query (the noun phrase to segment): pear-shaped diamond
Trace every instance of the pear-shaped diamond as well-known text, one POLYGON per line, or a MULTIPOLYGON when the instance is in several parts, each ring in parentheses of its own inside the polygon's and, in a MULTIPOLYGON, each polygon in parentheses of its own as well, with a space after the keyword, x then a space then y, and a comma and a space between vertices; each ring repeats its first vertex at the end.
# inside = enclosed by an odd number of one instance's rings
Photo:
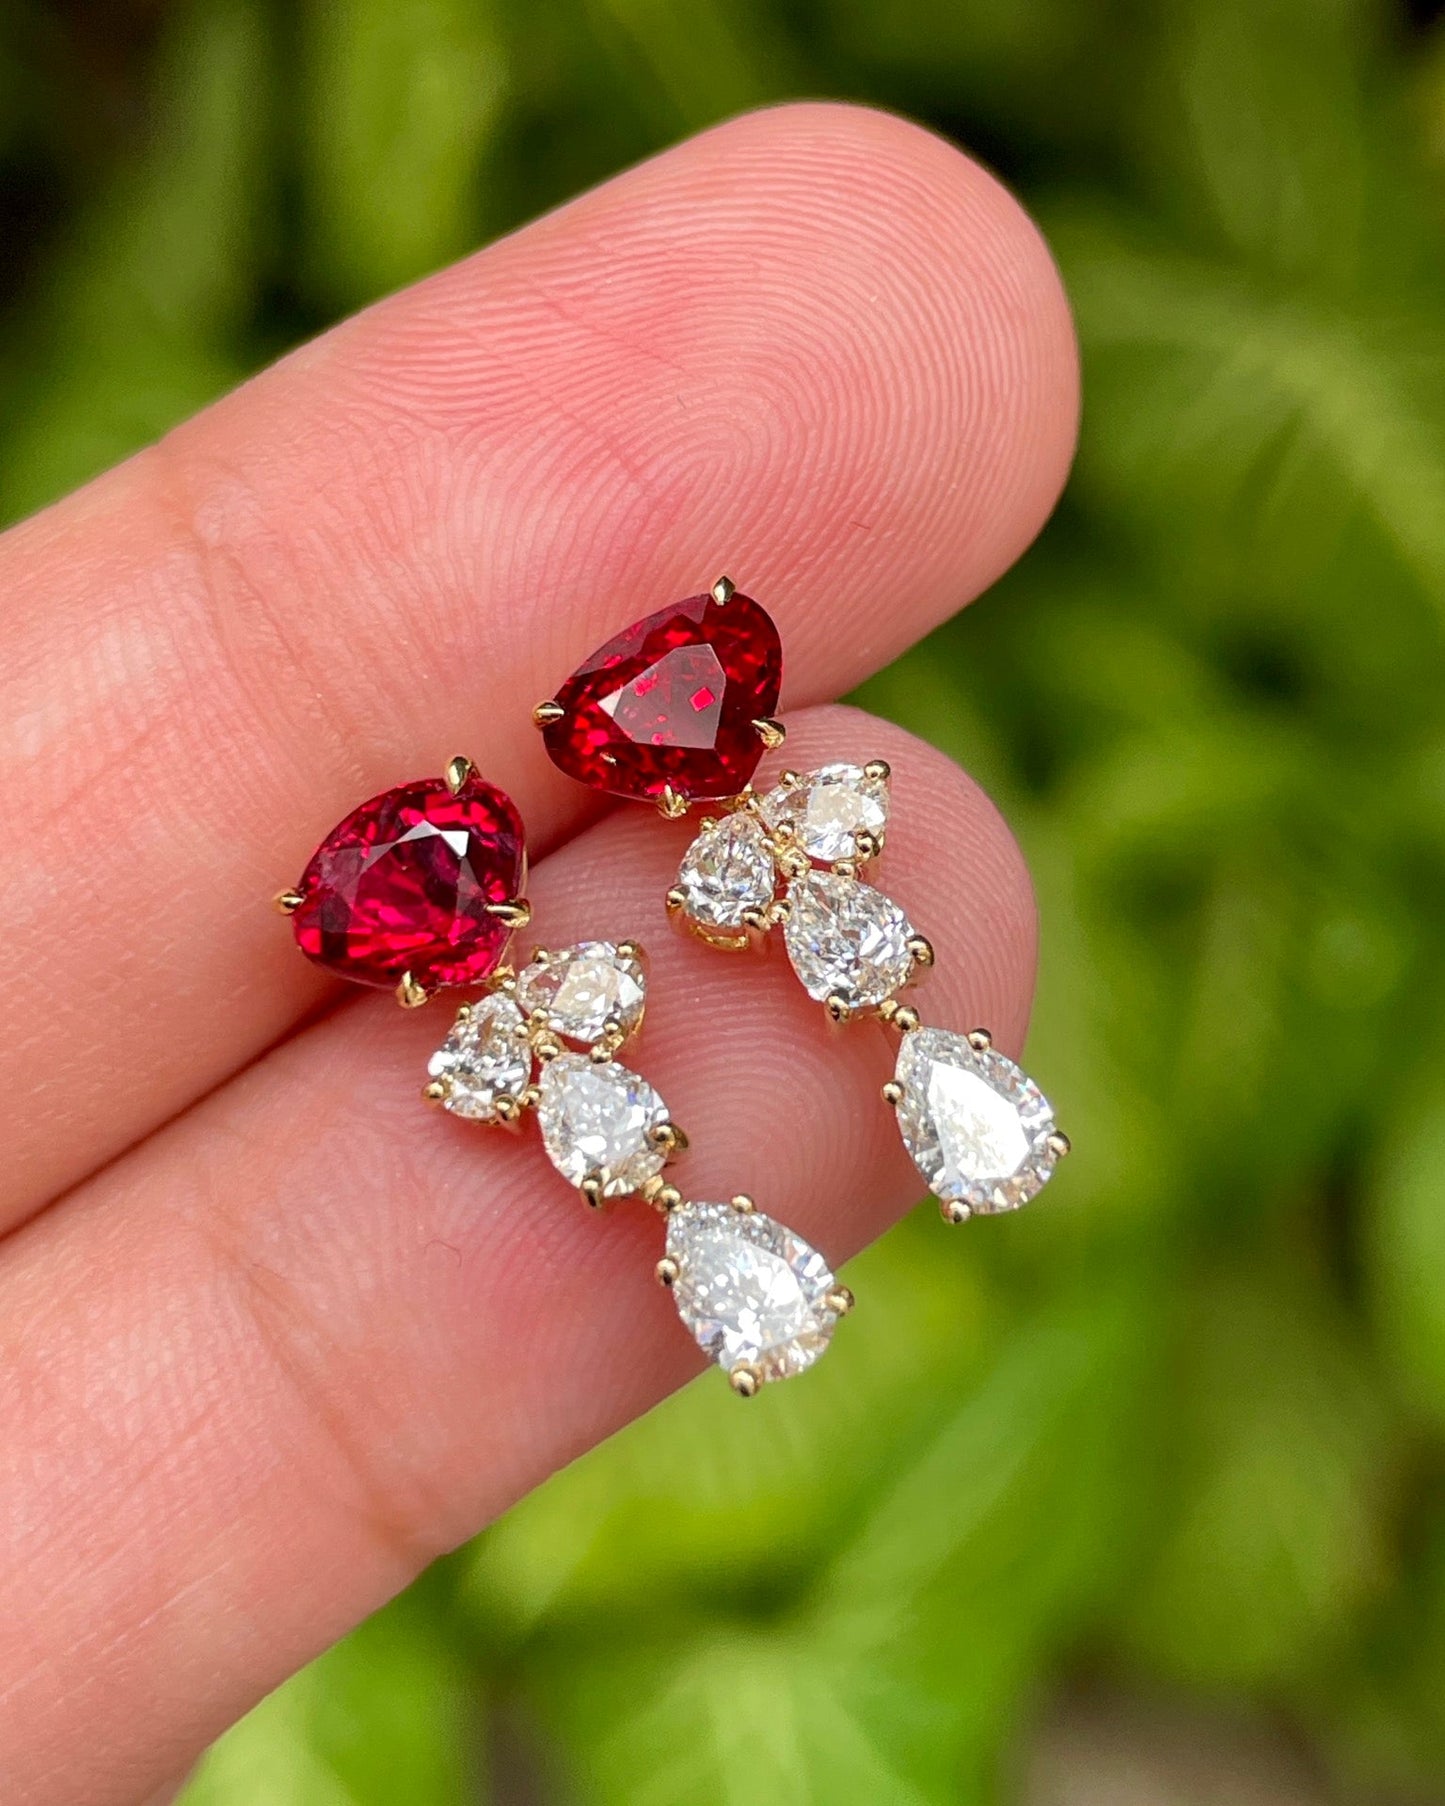
POLYGON ((729 1204, 701 1202, 681 1204, 667 1216, 666 1251, 677 1270, 672 1289, 680 1317, 706 1355, 727 1371, 750 1370, 757 1382, 791 1376, 811 1366, 825 1350, 838 1320, 839 1289, 825 1259, 797 1233, 757 1211, 743 1213, 729 1204))
POLYGON ((773 901, 776 879, 772 847, 764 827, 751 813, 737 812, 702 831, 687 850, 679 870, 676 891, 683 912, 699 929, 738 936, 745 931, 749 913, 766 910, 773 901))
POLYGON ((1016 1209, 1032 1198, 1048 1180, 1066 1143, 1057 1133, 1052 1107, 1037 1086, 1015 1063, 988 1046, 975 1047, 965 1035, 923 1027, 903 1035, 894 1076, 902 1094, 896 1110, 903 1143, 936 1197, 944 1202, 966 1205, 971 1213, 994 1214, 1016 1209))
POLYGON ((532 1056, 524 1017, 512 998, 499 992, 462 1008, 446 1041, 429 1060, 428 1074, 443 1086, 441 1101, 448 1110, 472 1121, 498 1121, 497 1098, 520 1099, 531 1078, 532 1056))
POLYGON ((876 847, 881 845, 888 820, 889 788, 887 775, 871 776, 863 766, 835 761, 778 785, 763 797, 758 805, 764 821, 772 830, 784 832, 811 858, 825 863, 860 859, 859 835, 867 835, 876 847))
POLYGON ((640 1023, 646 1002, 646 974, 639 949, 606 941, 586 941, 566 948, 539 953, 517 977, 516 997, 527 1017, 541 1011, 547 1029, 565 1038, 591 1047, 615 1024, 622 1035, 630 1034, 640 1023))
POLYGON ((911 977, 914 960, 909 944, 916 934, 901 908, 879 890, 856 879, 814 869, 791 881, 787 894, 789 907, 784 940, 792 966, 810 995, 821 1001, 836 997, 849 1009, 873 1007, 883 1002, 911 977))
POLYGON ((614 1062, 597 1063, 588 1055, 565 1052, 545 1063, 539 1084, 538 1118, 546 1152, 557 1170, 575 1187, 595 1178, 604 1198, 633 1192, 662 1170, 667 1155, 653 1140, 653 1133, 668 1121, 668 1110, 652 1086, 638 1075, 614 1062))

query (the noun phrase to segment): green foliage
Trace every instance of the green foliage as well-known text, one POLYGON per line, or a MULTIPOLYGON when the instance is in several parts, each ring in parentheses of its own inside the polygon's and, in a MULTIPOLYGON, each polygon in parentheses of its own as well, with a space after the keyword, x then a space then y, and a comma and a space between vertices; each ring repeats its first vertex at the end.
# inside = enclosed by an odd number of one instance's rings
POLYGON ((1064 1104, 1081 1152, 1036 1209, 953 1241, 911 1222, 858 1264, 869 1303, 817 1373, 742 1410, 716 1386, 690 1391, 569 1470, 256 1712, 209 1759, 186 1805, 423 1806, 498 1795, 611 1806, 996 1804, 1042 1700, 1080 1671, 1247 1701, 1288 1718, 1348 1788, 1445 1788, 1445 1042, 1440 898, 1445 892, 1445 310, 1445 46, 1375 0, 556 0, 193 0, 162 7, 159 42, 126 73, 143 126, 76 152, 58 126, 54 41, 36 0, 0 22, 0 161, 67 202, 12 284, 1 381, 0 508, 13 517, 125 453, 299 336, 687 130, 792 92, 847 93, 921 114, 1000 164, 1050 231, 1078 311, 1088 399, 1077 474, 1054 526, 995 596, 867 686, 864 699, 944 745, 990 785, 1026 843, 1044 910, 1043 972, 1030 1063, 1064 1104))

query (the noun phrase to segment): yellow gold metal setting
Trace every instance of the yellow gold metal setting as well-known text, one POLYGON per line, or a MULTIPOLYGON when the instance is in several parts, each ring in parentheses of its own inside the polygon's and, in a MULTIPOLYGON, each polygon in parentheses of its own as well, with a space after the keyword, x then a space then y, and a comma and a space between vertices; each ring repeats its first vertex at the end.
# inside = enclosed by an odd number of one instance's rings
POLYGON ((740 1214, 747 1215, 752 1214, 756 1209, 755 1201, 749 1194, 739 1193, 732 1196, 729 1200, 731 1208, 740 1214))
POLYGON ((866 763, 863 769, 865 777, 873 782, 878 783, 886 782, 891 777, 891 767, 887 761, 880 759, 876 759, 866 763))
POLYGON ((422 985, 408 972, 403 974, 396 988, 397 1001, 405 1008, 415 1008, 424 1005, 428 1000, 428 994, 422 985))
POLYGON ((750 1398, 756 1395, 762 1384, 762 1376, 756 1368, 746 1363, 740 1363, 729 1372, 729 1383, 734 1393, 743 1398, 750 1398))
POLYGON ((992 1046, 992 1037, 989 1031, 981 1028, 976 1028, 968 1033, 966 1038, 971 1048, 976 1052, 987 1052, 992 1046))
POLYGON ((884 1102, 895 1108, 902 1103, 904 1095, 903 1087, 895 1080, 889 1080, 881 1088, 881 1095, 884 1102))
POLYGON ((306 899, 303 893, 294 889, 285 889, 276 894, 273 900, 275 909, 283 915, 290 915, 300 908, 306 899))
POLYGON ((958 1226, 970 1220, 973 1214, 971 1207, 962 1201, 944 1201, 940 1205, 940 1213, 944 1221, 953 1226, 958 1226))
POLYGON ((1057 1158, 1062 1159, 1072 1151, 1072 1143, 1068 1135, 1061 1131, 1056 1130, 1047 1139, 1047 1145, 1057 1158))
POLYGON ((544 728, 562 719, 567 711, 557 701, 549 699, 538 704, 532 709, 532 721, 538 729, 544 728))
POLYGON ((450 759, 445 767, 444 778, 448 789, 454 794, 459 793, 473 774, 474 768, 472 761, 463 755, 457 755, 450 759))
POLYGON ((670 784, 665 784, 657 799, 657 809, 666 819, 673 820, 681 819, 687 814, 689 806, 688 801, 674 790, 670 784))
POLYGON ((922 936, 914 936, 907 942, 908 950, 915 964, 923 969, 931 969, 935 962, 935 951, 930 941, 922 936))
POLYGON ((445 1102, 449 1094, 450 1087, 443 1079, 433 1079, 422 1090, 423 1099, 430 1104, 440 1106, 445 1102))
POLYGON ((523 897, 507 902, 488 903, 484 906, 485 912, 499 920, 510 929, 514 930, 528 926, 532 918, 532 907, 529 901, 523 897))
POLYGON ((920 1026, 919 1012, 910 1006, 900 1006, 894 1011, 891 1020, 894 1027, 904 1034, 911 1033, 920 1026))
POLYGON ((711 594, 714 601, 720 605, 725 605, 736 592, 736 586, 728 576, 722 574, 711 587, 711 594))
POLYGON ((827 1294, 826 1303, 839 1316, 845 1316, 853 1310, 856 1302, 854 1295, 847 1286, 838 1285, 827 1294))
POLYGON ((675 1285, 680 1275, 680 1268, 678 1262, 670 1257, 664 1257, 655 1264, 654 1273, 659 1284, 669 1289, 675 1285))
POLYGON ((787 734, 784 724, 773 718, 765 717, 754 720, 752 724, 767 751, 780 749, 786 740, 787 734))

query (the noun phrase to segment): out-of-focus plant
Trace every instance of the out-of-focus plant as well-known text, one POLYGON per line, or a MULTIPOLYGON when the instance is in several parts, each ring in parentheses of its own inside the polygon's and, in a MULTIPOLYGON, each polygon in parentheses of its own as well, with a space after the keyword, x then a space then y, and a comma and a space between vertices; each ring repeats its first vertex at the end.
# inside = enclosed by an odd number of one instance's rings
POLYGON ((186 1806, 453 1806, 525 1769, 532 1797, 623 1806, 755 1806, 756 1801, 976 1806, 1010 1797, 1011 1754, 1050 1691, 1081 1672, 1225 1699, 1288 1718, 1347 1788, 1392 1787, 1432 1800, 1445 1788, 1445 693, 1445 42, 1376 0, 687 0, 296 0, 175 3, 121 81, 145 100, 75 167, 54 113, 79 77, 46 10, 31 0, 0 25, 0 172, 17 208, 56 215, 6 277, 0 506, 13 517, 130 449, 303 333, 691 128, 789 92, 833 92, 909 109, 982 152, 1016 182, 1051 234, 1078 310, 1088 402, 1077 478, 1045 539, 989 600, 868 686, 867 700, 952 750, 993 789, 1023 836, 1042 894, 1045 974, 1030 1063, 1064 1101, 1082 1152, 1035 1210, 947 1244, 910 1222, 859 1264, 870 1305, 817 1374, 739 1411, 713 1387, 686 1394, 565 1473, 236 1728, 193 1781, 186 1806))

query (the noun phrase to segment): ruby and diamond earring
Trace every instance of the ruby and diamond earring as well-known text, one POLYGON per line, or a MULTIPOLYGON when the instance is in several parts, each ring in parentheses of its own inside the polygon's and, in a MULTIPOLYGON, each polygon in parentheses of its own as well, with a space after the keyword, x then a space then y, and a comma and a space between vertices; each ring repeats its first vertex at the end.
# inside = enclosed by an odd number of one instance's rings
POLYGON ((778 630, 764 609, 723 576, 708 593, 646 617, 598 648, 533 715, 552 761, 567 774, 606 794, 654 803, 667 817, 682 817, 695 802, 711 805, 666 897, 667 913, 709 944, 731 950, 758 945, 776 928, 797 978, 838 1024, 871 1015, 900 1033, 895 1069, 881 1093, 894 1110, 903 1142, 950 1224, 1017 1209, 1041 1190, 1070 1146, 1040 1088, 978 1028, 966 1033, 923 1026, 917 1010, 897 998, 934 964, 934 949, 897 904, 862 875, 884 852, 890 805, 888 764, 832 762, 810 772, 785 771, 761 794, 751 784, 759 764, 786 736, 776 717, 783 664, 778 630))
POLYGON ((665 1247, 654 1273, 671 1292, 683 1323, 740 1396, 752 1396, 763 1383, 803 1371, 821 1355, 854 1299, 815 1249, 740 1193, 725 1202, 688 1200, 663 1172, 688 1144, 652 1085, 616 1057, 642 1026, 648 982, 646 956, 637 942, 590 941, 559 949, 536 949, 520 972, 504 963, 511 935, 530 921, 523 826, 511 800, 459 757, 450 761, 443 778, 405 784, 361 804, 325 837, 296 886, 275 898, 304 954, 341 978, 393 990, 403 1006, 417 1007, 442 988, 483 987, 483 995, 461 1005, 446 1040, 430 1061, 425 1097, 464 1121, 510 1125, 534 1111, 549 1160, 592 1206, 635 1193, 666 1216, 665 1247))
MULTIPOLYGON (((688 1143, 652 1084, 617 1058, 641 1029, 649 984, 646 955, 635 940, 535 949, 519 971, 504 961, 513 932, 529 922, 524 828, 512 801, 458 756, 439 778, 399 786, 354 809, 320 844, 296 887, 277 896, 303 954, 339 976, 393 991, 410 1008, 445 988, 476 987, 430 1062, 424 1097, 463 1121, 510 1126, 535 1113, 551 1164, 593 1206, 636 1194, 666 1217, 665 1250, 655 1269, 690 1333, 743 1397, 814 1364, 854 1300, 816 1249, 741 1193, 724 1202, 688 1199, 667 1174, 688 1143)), ((761 793, 751 783, 764 754, 780 748, 781 641, 769 614, 722 577, 709 592, 647 617, 600 647, 534 715, 554 764, 594 790, 649 802, 672 819, 709 804, 665 902, 669 915, 712 946, 745 949, 779 930, 795 974, 837 1024, 872 1015, 901 1035, 894 1074, 882 1088, 909 1152, 951 1223, 1016 1209, 1037 1194, 1069 1147, 1042 1092, 979 1028, 967 1033, 922 1026, 917 1010, 897 997, 935 963, 933 947, 896 903, 862 876, 884 852, 890 805, 888 764, 832 762, 810 772, 785 771, 761 793)))

